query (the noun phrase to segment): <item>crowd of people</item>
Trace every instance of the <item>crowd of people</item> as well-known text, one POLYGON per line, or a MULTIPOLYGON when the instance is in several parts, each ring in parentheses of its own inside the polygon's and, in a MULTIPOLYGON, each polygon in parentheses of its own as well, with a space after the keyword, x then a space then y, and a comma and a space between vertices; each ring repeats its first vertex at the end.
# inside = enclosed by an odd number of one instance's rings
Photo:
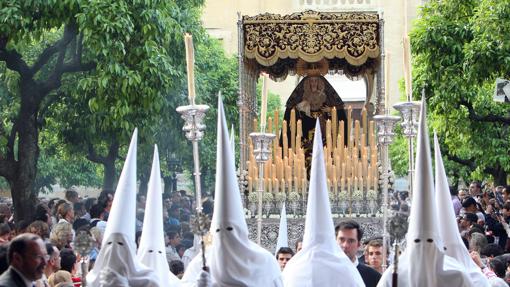
MULTIPOLYGON (((103 191, 97 198, 93 197, 81 198, 76 190, 66 190, 64 199, 55 198, 49 199, 41 197, 35 208, 35 214, 32 220, 22 220, 14 222, 11 203, 9 199, 4 199, 0 204, 0 274, 6 273, 10 266, 23 274, 22 278, 35 282, 34 286, 40 287, 57 286, 81 286, 81 261, 86 262, 87 270, 91 270, 100 249, 114 195, 113 192, 103 191), (85 231, 94 239, 92 251, 83 258, 74 248, 75 233, 85 231), (16 255, 23 257, 34 257, 41 260, 32 263, 31 267, 24 263, 16 267, 16 255), (44 244, 44 254, 37 254, 36 249, 27 249, 28 245, 23 243, 44 244), (41 242, 26 235, 37 235, 41 242), (24 271, 35 273, 42 273, 25 275, 24 271)), ((198 247, 190 226, 190 218, 194 208, 194 200, 183 190, 163 194, 163 210, 166 247, 166 254, 171 272, 179 278, 183 275, 185 269, 191 260, 198 252, 198 247)), ((143 194, 137 194, 136 241, 138 245, 142 230, 146 198, 143 194)), ((212 211, 212 206, 210 201, 205 201, 203 205, 203 211, 209 215, 212 211)), ((0 287, 4 283, 0 277, 0 287)))
POLYGON ((500 186, 494 187, 482 186, 479 182, 475 181, 470 184, 468 189, 461 189, 457 191, 452 191, 452 200, 459 227, 460 234, 474 261, 483 271, 486 276, 490 277, 500 277, 510 284, 510 240, 508 240, 510 235, 510 186, 500 186))
MULTIPOLYGON (((4 272, 15 263, 12 240, 18 235, 35 234, 41 238, 47 254, 43 254, 46 263, 42 270, 42 278, 35 281, 35 286, 81 286, 81 256, 73 250, 73 239, 76 232, 83 230, 89 232, 96 241, 93 249, 85 258, 89 269, 92 267, 99 250, 114 195, 110 192, 102 192, 98 198, 81 198, 75 190, 68 190, 65 194, 65 199, 54 198, 49 200, 42 198, 36 208, 33 220, 24 220, 14 223, 11 204, 7 201, 0 203, 0 261, 0 273, 4 272)), ((493 188, 483 188, 478 181, 470 184, 469 189, 452 190, 452 202, 459 226, 461 236, 473 260, 483 271, 488 278, 499 277, 510 283, 510 202, 510 188, 501 186, 493 188)), ((187 195, 186 191, 182 190, 163 195, 166 248, 167 258, 171 272, 181 279, 189 263, 198 252, 197 241, 190 227, 190 218, 193 211, 193 198, 187 195)), ((345 221, 336 226, 335 231, 338 244, 357 268, 366 286, 376 286, 383 271, 383 246, 381 237, 363 238, 363 231, 356 221, 345 221)), ((283 271, 288 261, 301 249, 302 239, 298 239, 293 249, 289 247, 283 247, 278 250, 275 257, 283 271)), ((137 212, 136 239, 138 244, 141 235, 146 199, 144 195, 139 194, 137 198, 137 212)), ((204 213, 212 214, 212 206, 210 200, 204 203, 204 213)))

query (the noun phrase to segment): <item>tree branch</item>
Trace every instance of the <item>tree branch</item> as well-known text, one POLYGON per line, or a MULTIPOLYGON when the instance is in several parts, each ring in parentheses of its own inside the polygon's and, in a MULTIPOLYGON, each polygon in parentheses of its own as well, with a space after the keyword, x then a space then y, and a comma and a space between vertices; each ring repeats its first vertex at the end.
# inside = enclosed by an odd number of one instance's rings
POLYGON ((48 79, 42 86, 43 95, 44 95, 61 85, 61 78, 64 73, 69 73, 89 71, 95 69, 96 65, 94 62, 82 63, 81 60, 83 49, 82 45, 83 37, 82 35, 78 33, 77 27, 75 23, 71 23, 66 26, 59 52, 59 56, 53 72, 48 79), (65 63, 65 57, 68 44, 72 44, 71 59, 69 62, 65 63))
POLYGON ((54 54, 62 50, 68 43, 65 41, 70 41, 65 37, 63 38, 52 45, 46 48, 39 56, 37 60, 34 64, 30 69, 31 75, 33 75, 37 73, 51 58, 54 54))
POLYGON ((94 148, 92 143, 88 143, 87 146, 88 150, 87 159, 91 161, 96 163, 105 164, 106 160, 106 158, 101 156, 97 154, 96 150, 94 148))
POLYGON ((508 117, 504 117, 496 115, 491 115, 493 114, 483 116, 476 113, 474 109, 472 104, 465 99, 461 99, 458 104, 465 106, 468 110, 469 114, 469 118, 474 121, 483 122, 497 123, 501 123, 505 125, 510 125, 510 118, 508 117))
POLYGON ((447 145, 443 145, 441 146, 443 154, 448 158, 448 160, 452 161, 467 167, 472 171, 476 169, 476 167, 475 160, 471 158, 469 159, 464 159, 450 153, 447 145))
POLYGON ((7 46, 8 38, 6 37, 0 37, 0 61, 5 61, 8 68, 19 73, 22 78, 30 77, 30 69, 24 60, 23 60, 21 55, 15 50, 7 50, 7 46))

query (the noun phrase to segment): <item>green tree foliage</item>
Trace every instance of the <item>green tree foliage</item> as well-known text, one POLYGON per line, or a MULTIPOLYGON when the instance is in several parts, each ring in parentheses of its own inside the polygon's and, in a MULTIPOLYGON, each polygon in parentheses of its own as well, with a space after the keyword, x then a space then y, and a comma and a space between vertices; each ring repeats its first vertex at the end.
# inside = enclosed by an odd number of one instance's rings
POLYGON ((63 126, 56 128, 60 135, 66 135, 69 143, 80 143, 87 148, 89 160, 92 154, 100 158, 118 159, 119 148, 127 139, 135 126, 141 127, 141 138, 148 138, 153 132, 148 129, 155 126, 154 121, 161 112, 167 95, 181 85, 176 79, 182 75, 182 69, 176 69, 182 62, 182 32, 189 31, 183 20, 194 14, 203 1, 105 1, 72 0, 60 1, 48 0, 20 1, 11 0, 0 3, 0 16, 3 20, 0 24, 0 59, 5 94, 13 99, 10 107, 12 111, 3 123, 1 132, 2 154, 0 158, 0 175, 6 178, 11 188, 17 219, 30 217, 37 193, 35 185, 39 155, 39 132, 44 129, 46 116, 61 116, 63 126), (72 128, 73 123, 81 123, 72 128))
POLYGON ((71 73, 90 71, 97 65, 93 60, 83 58, 82 39, 79 35, 80 28, 74 17, 79 8, 77 1, 17 1, 11 0, 0 2, 0 61, 2 68, 3 84, 7 90, 8 97, 12 99, 6 120, 0 128, 1 132, 0 176, 4 177, 9 184, 13 198, 16 220, 31 217, 37 194, 34 184, 37 172, 37 163, 39 156, 39 133, 44 121, 44 109, 59 95, 54 93, 60 86, 64 75, 71 73))
POLYGON ((413 66, 415 93, 417 99, 419 91, 425 87, 431 124, 441 138, 443 154, 450 160, 464 166, 471 173, 471 177, 480 179, 490 175, 497 184, 505 184, 510 168, 510 132, 508 128, 510 123, 510 106, 492 101, 495 78, 510 78, 510 42, 508 38, 510 30, 510 2, 493 0, 454 0, 450 1, 430 1, 421 9, 421 16, 411 34, 411 39, 414 61, 413 66))

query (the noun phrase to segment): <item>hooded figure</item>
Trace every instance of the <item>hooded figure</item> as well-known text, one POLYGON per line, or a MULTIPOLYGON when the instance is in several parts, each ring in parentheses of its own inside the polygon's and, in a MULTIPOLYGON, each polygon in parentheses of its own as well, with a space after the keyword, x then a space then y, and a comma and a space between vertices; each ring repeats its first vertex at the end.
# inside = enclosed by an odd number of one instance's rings
MULTIPOLYGON (((451 287, 464 286, 474 286, 458 261, 444 254, 444 248, 438 226, 437 212, 434 197, 434 187, 428 130, 427 130, 425 97, 423 97, 421 106, 419 126, 417 140, 417 149, 415 165, 416 177, 409 221, 409 226, 407 234, 407 248, 399 258, 398 271, 398 286, 447 286, 451 287)), ((378 286, 392 286, 392 277, 393 269, 391 265, 383 274, 378 286)))
POLYGON ((135 253, 135 221, 136 199, 136 164, 137 142, 137 132, 136 128, 133 134, 124 166, 120 176, 103 239, 102 246, 93 268, 87 276, 87 285, 92 287, 101 286, 112 286, 121 287, 125 286, 136 287, 147 287, 158 286, 158 281, 155 273, 140 263, 135 253))
POLYGON ((288 229, 286 211, 285 203, 283 203, 280 219, 279 230, 276 247, 275 254, 277 254, 278 250, 282 247, 289 247, 288 240, 288 229))
POLYGON ((445 254, 454 258, 459 262, 466 271, 471 280, 475 286, 490 286, 489 282, 485 275, 481 272, 480 268, 476 265, 470 256, 466 247, 461 238, 455 216, 446 175, 444 167, 437 135, 434 133, 435 170, 435 179, 436 201, 438 216, 441 219, 438 224, 440 233, 445 249, 445 254))
MULTIPOLYGON (((213 284, 212 278, 208 278, 211 280, 211 284, 205 285, 201 285, 199 281, 203 280, 204 274, 203 268, 202 253, 200 250, 199 252, 191 261, 185 269, 184 275, 181 280, 181 287, 193 287, 198 286, 196 287, 207 286, 217 286, 215 285, 210 285, 213 284)), ((211 247, 206 245, 206 253, 205 251, 206 262, 209 262, 211 255, 211 251, 212 253, 211 247)))
POLYGON ((312 287, 319 286, 323 287, 344 286, 348 287, 353 286, 364 286, 362 278, 354 265, 340 248, 335 239, 335 234, 327 188, 325 166, 323 152, 322 138, 319 122, 317 120, 313 148, 311 174, 310 182, 304 234, 303 239, 303 247, 287 264, 282 274, 285 287, 312 287))
POLYGON ((191 261, 200 253, 201 247, 201 237, 195 234, 193 242, 193 246, 185 250, 181 259, 184 264, 185 270, 186 270, 191 261))
POLYGON ((180 286, 180 281, 175 275, 171 273, 166 256, 165 248, 165 244, 163 220, 161 179, 159 157, 157 145, 155 144, 152 168, 148 184, 148 189, 143 228, 137 255, 142 263, 153 270, 158 278, 158 286, 163 287, 169 287, 180 286))
POLYGON ((229 143, 229 136, 221 97, 218 98, 217 156, 216 177, 214 211, 211 226, 211 230, 213 234, 210 263, 212 279, 218 286, 248 286, 252 287, 257 286, 265 287, 282 286, 280 269, 273 255, 248 239, 248 230, 244 215, 231 147, 229 143))

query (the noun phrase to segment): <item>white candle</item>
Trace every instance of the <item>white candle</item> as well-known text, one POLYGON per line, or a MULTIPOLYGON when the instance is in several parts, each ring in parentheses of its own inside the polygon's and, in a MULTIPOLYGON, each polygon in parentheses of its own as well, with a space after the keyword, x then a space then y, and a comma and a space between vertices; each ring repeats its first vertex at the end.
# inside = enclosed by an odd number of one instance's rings
POLYGON ((405 84, 405 90, 407 101, 411 101, 412 87, 411 63, 410 46, 409 37, 406 34, 403 39, 403 57, 405 84))
POLYGON ((195 104, 195 96, 194 73, 194 55, 193 42, 192 35, 188 33, 185 33, 184 38, 185 42, 186 56, 187 70, 188 88, 188 92, 190 104, 193 105, 195 104))
POLYGON ((390 68, 389 70, 390 62, 390 55, 389 51, 386 50, 385 55, 385 63, 384 67, 385 73, 385 109, 387 114, 389 111, 389 107, 390 81, 390 68))
POLYGON ((268 92, 267 83, 268 74, 264 73, 261 75, 263 76, 262 81, 262 88, 261 107, 261 122, 260 129, 261 127, 261 132, 265 132, 266 123, 267 105, 267 96, 268 92))

